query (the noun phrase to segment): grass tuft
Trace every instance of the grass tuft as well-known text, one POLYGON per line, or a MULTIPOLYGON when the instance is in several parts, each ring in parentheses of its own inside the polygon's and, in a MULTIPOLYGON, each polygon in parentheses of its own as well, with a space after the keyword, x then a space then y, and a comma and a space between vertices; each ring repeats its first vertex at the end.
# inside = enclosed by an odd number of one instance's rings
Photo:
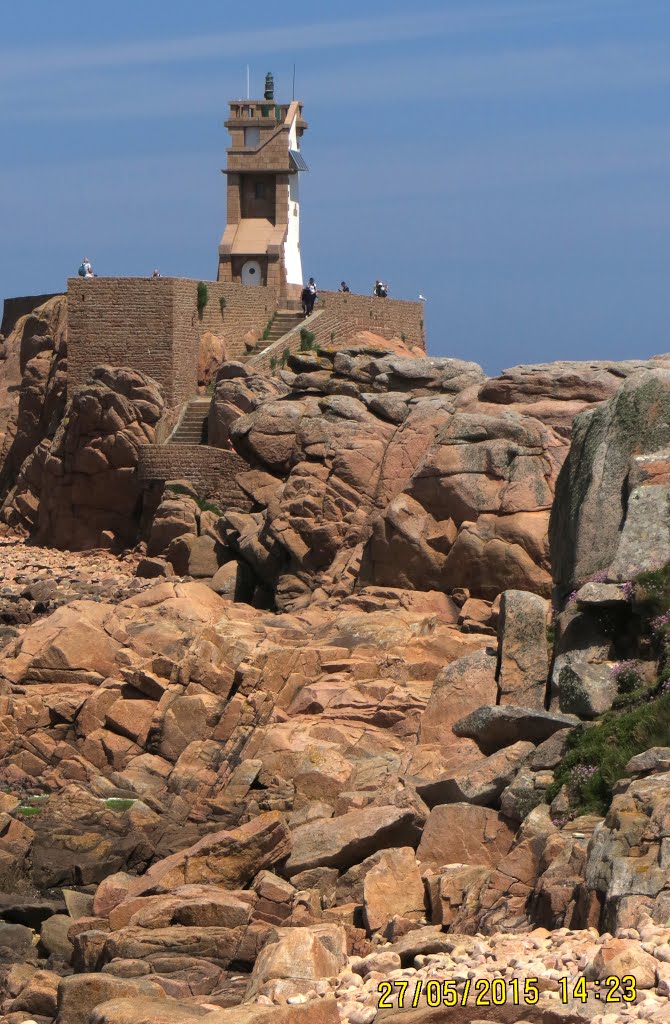
POLYGON ((197 286, 197 308, 199 316, 201 319, 209 298, 209 292, 207 284, 201 280, 197 286))

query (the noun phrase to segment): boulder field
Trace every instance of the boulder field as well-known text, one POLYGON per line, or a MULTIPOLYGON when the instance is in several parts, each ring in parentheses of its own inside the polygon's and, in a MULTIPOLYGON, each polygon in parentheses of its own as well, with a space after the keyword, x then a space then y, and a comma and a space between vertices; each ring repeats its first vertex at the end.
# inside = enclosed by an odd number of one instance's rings
POLYGON ((667 845, 670 798, 670 357, 619 363, 560 363, 514 368, 491 380, 472 362, 424 357, 368 336, 345 348, 300 352, 273 376, 227 361, 214 370, 209 443, 234 448, 246 465, 236 478, 249 503, 224 508, 183 480, 146 494, 136 473, 141 445, 156 443, 165 409, 156 382, 129 368, 101 367, 68 395, 62 300, 55 299, 17 324, 2 349, 9 387, 0 392, 2 433, 0 571, 0 1023, 9 1024, 371 1024, 387 1020, 400 1024, 670 1021, 670 870, 667 845))

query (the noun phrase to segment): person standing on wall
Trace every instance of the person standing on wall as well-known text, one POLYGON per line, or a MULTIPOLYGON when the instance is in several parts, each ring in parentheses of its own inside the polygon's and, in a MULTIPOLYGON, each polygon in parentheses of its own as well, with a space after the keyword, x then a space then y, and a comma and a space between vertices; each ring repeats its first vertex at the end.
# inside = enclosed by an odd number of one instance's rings
POLYGON ((339 290, 340 293, 349 293, 350 289, 346 282, 342 280, 339 290))
POLYGON ((313 277, 310 277, 307 287, 307 311, 306 315, 309 316, 312 314, 318 294, 318 289, 313 277))

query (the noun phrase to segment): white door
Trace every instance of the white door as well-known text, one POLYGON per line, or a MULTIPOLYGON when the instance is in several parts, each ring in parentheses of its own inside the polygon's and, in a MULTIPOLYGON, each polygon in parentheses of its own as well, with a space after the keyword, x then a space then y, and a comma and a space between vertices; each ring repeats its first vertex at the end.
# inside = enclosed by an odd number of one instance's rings
POLYGON ((261 285, 261 267, 257 260, 249 260, 242 266, 242 283, 245 285, 261 285))

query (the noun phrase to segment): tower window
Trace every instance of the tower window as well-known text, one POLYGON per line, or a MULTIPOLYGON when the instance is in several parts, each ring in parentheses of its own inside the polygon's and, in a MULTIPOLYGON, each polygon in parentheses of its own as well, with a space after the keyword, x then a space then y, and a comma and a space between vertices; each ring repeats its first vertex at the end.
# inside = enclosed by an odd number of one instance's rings
POLYGON ((248 127, 244 129, 244 143, 245 147, 257 147, 260 143, 260 128, 254 127, 248 127))

